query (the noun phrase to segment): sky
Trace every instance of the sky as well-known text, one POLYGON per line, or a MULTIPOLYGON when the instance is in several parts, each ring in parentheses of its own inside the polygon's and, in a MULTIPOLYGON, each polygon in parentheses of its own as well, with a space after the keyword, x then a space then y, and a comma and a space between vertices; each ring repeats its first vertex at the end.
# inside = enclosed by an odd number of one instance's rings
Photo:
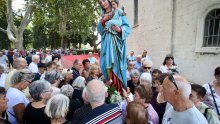
POLYGON ((12 7, 14 11, 18 11, 18 9, 23 9, 24 6, 26 2, 23 0, 13 0, 12 5, 12 7))

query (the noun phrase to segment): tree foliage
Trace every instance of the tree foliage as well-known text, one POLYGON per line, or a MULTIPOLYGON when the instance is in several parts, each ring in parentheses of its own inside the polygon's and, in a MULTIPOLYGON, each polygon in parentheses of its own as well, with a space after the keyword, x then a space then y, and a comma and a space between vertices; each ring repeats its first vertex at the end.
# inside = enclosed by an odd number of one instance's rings
POLYGON ((88 43, 92 46, 96 47, 95 41, 97 40, 97 36, 94 32, 96 31, 97 17, 99 11, 98 2, 95 0, 25 0, 27 3, 25 9, 23 13, 27 12, 30 5, 34 5, 34 9, 29 12, 29 16, 24 15, 20 15, 12 12, 11 4, 7 4, 13 0, 0 0, 0 28, 1 26, 0 39, 1 47, 7 48, 11 47, 9 43, 18 42, 22 44, 21 48, 25 47, 26 48, 31 45, 35 48, 58 48, 63 47, 63 48, 67 47, 68 48, 72 47, 76 48, 82 44, 86 44, 88 43), (31 25, 27 26, 31 19, 32 12, 33 13, 33 17, 31 25), (6 16, 7 10, 13 13, 6 16), (21 33, 19 35, 19 29, 21 33), (22 40, 22 42, 19 41, 22 40))
MULTIPOLYGON (((0 27, 4 28, 5 30, 7 27, 7 23, 6 14, 5 14, 7 10, 6 5, 6 1, 4 0, 0 0, 0 6, 1 4, 0 9, 0 27)), ((2 32, 0 32, 0 45, 1 43, 0 48, 1 49, 8 48, 6 49, 10 48, 10 41, 8 39, 6 34, 2 32)))
POLYGON ((13 42, 14 42, 16 48, 23 49, 23 34, 25 30, 25 29, 31 21, 33 12, 37 5, 33 4, 32 0, 28 0, 26 7, 26 10, 24 12, 24 17, 23 15, 20 24, 16 26, 14 20, 14 15, 12 7, 12 0, 6 0, 6 2, 5 4, 7 9, 6 10, 7 27, 8 28, 4 28, 0 27, 0 31, 6 34, 7 35, 9 40, 13 42))
POLYGON ((97 1, 89 0, 90 1, 84 0, 36 0, 35 2, 42 8, 38 10, 37 10, 34 15, 33 25, 34 27, 34 31, 38 32, 38 36, 34 36, 35 38, 38 37, 38 39, 33 40, 38 43, 33 43, 36 44, 43 42, 41 41, 39 39, 45 39, 44 43, 47 44, 53 43, 52 44, 51 48, 64 47, 70 48, 70 46, 72 46, 76 48, 78 43, 80 44, 84 42, 85 44, 88 43, 93 47, 95 42, 97 38, 98 37, 94 34, 95 30, 98 10, 97 1), (63 41, 63 45, 62 47, 62 43, 63 41), (53 38, 56 37, 56 39, 53 38))

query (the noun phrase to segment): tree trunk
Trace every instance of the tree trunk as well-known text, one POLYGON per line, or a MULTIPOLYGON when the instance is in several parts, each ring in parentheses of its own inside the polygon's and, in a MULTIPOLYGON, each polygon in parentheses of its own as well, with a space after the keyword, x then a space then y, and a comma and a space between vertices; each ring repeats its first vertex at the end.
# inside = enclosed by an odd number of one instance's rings
POLYGON ((61 37, 61 46, 62 50, 64 50, 65 51, 67 47, 67 44, 65 36, 66 38, 66 31, 67 19, 67 15, 65 11, 64 12, 65 8, 59 8, 59 12, 60 16, 61 20, 60 18, 59 30, 61 37))
POLYGON ((24 50, 23 43, 23 32, 18 31, 18 33, 16 33, 16 38, 15 47, 19 49, 24 50))
POLYGON ((15 33, 14 31, 15 38, 15 42, 14 45, 15 43, 15 48, 22 50, 24 50, 23 45, 23 31, 18 30, 17 29, 15 33))
POLYGON ((15 26, 14 22, 12 6, 12 0, 7 0, 7 14, 6 18, 7 16, 7 21, 8 25, 6 30, 1 28, 0 27, 0 31, 1 31, 7 34, 8 37, 10 41, 14 42, 16 48, 24 50, 23 49, 23 33, 25 29, 30 22, 31 21, 33 12, 36 7, 36 5, 32 3, 32 0, 29 0, 29 5, 28 3, 27 9, 21 21, 21 23, 19 27, 15 26))
POLYGON ((81 43, 79 43, 79 50, 81 50, 81 43))

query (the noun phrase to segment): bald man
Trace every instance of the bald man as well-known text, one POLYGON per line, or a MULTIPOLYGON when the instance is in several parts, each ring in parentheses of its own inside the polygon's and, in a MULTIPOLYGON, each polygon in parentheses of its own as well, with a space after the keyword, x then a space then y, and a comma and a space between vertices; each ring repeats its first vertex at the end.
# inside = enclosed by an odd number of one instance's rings
POLYGON ((165 124, 185 124, 187 121, 187 124, 208 124, 207 120, 205 118, 193 104, 189 99, 189 98, 191 91, 191 86, 189 82, 184 78, 178 75, 168 75, 164 80, 162 86, 162 93, 164 97, 164 100, 171 104, 172 106, 165 112, 162 123, 165 124))
POLYGON ((85 99, 90 103, 92 110, 88 115, 83 121, 82 124, 87 123, 99 123, 118 124, 123 124, 122 119, 122 114, 121 110, 118 105, 119 104, 105 104, 105 97, 107 96, 107 92, 104 84, 102 81, 94 79, 87 84, 85 92, 85 99))
POLYGON ((19 70, 27 68, 27 63, 25 59, 21 57, 17 58, 16 58, 13 63, 13 68, 8 74, 6 78, 5 84, 5 88, 8 89, 10 87, 10 83, 12 75, 13 75, 16 70, 19 70))

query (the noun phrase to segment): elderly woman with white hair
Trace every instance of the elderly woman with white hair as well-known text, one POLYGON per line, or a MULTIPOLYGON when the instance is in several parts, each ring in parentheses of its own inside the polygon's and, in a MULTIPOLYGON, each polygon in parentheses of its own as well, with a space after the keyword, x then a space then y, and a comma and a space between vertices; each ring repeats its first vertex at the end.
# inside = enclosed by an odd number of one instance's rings
POLYGON ((140 79, 140 84, 145 84, 151 87, 152 85, 152 77, 150 73, 147 73, 145 72, 141 74, 140 79))
POLYGON ((73 115, 76 109, 80 108, 83 104, 79 99, 73 99, 71 98, 74 91, 74 90, 71 85, 67 84, 68 85, 63 85, 61 88, 61 93, 68 97, 70 99, 69 110, 66 116, 66 120, 71 121, 73 117, 73 115))
POLYGON ((130 62, 129 60, 128 65, 126 72, 126 75, 127 81, 131 80, 131 76, 130 75, 131 71, 134 70, 135 66, 135 62, 131 61, 130 62))
POLYGON ((53 96, 49 99, 49 100, 46 105, 45 112, 47 116, 51 119, 51 124, 62 124, 66 122, 66 119, 65 118, 68 111, 69 105, 69 98, 66 96, 62 94, 57 94, 53 96))
POLYGON ((140 84, 139 80, 140 76, 140 72, 139 71, 135 69, 136 70, 132 70, 130 76, 131 76, 131 80, 127 82, 127 86, 129 87, 132 94, 134 94, 135 87, 139 85, 140 84))
POLYGON ((32 80, 34 75, 29 70, 25 69, 17 71, 16 71, 12 77, 11 82, 11 86, 8 90, 6 96, 7 99, 9 100, 7 104, 8 106, 7 113, 8 117, 8 121, 13 124, 22 123, 23 121, 23 115, 25 108, 29 102, 25 95, 22 91, 28 87, 32 80))
POLYGON ((45 115, 44 111, 46 104, 47 100, 51 97, 52 90, 51 85, 50 83, 44 80, 38 80, 34 82, 29 86, 29 92, 33 100, 33 102, 29 103, 25 109, 24 116, 23 116, 25 124, 37 124, 41 123, 46 124, 50 124, 50 119, 45 115))
POLYGON ((85 80, 88 82, 94 79, 98 79, 99 77, 99 69, 98 65, 94 64, 92 65, 91 66, 89 72, 89 77, 85 80))
POLYGON ((62 71, 62 75, 63 79, 58 86, 58 88, 61 88, 63 85, 72 84, 73 75, 72 72, 74 72, 70 69, 65 69, 62 71))
POLYGON ((85 85, 86 81, 84 77, 80 76, 78 77, 74 80, 72 84, 74 91, 72 97, 72 99, 79 99, 83 104, 82 93, 82 92, 85 87, 85 85))

